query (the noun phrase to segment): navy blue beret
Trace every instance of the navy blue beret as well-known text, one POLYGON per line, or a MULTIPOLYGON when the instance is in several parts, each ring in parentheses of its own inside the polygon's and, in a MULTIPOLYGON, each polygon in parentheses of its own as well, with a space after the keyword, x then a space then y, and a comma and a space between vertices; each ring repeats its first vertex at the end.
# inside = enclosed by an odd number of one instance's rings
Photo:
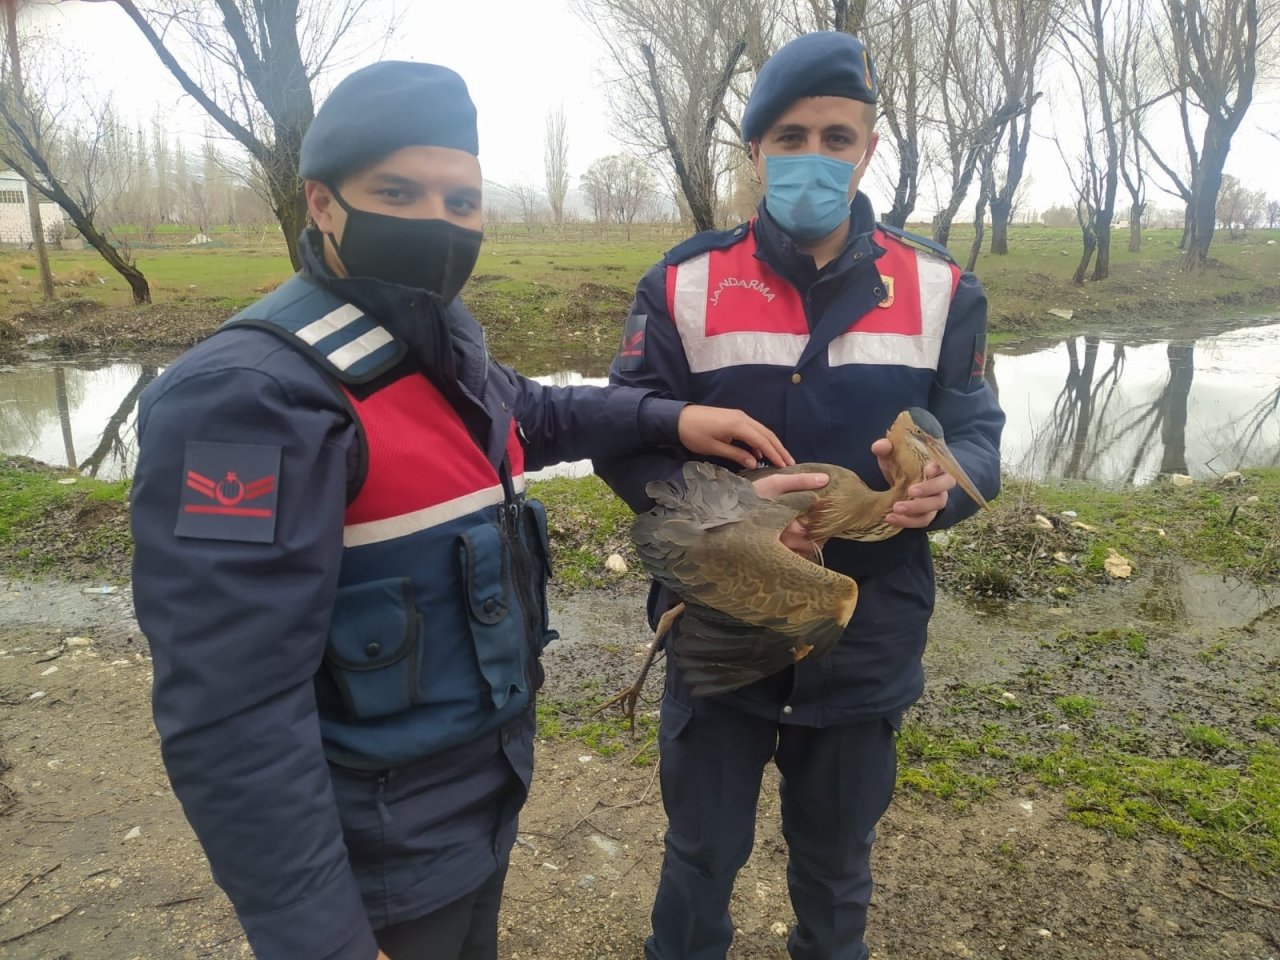
POLYGON ((299 175, 305 179, 335 182, 376 162, 406 146, 435 146, 455 148, 478 156, 477 114, 464 81, 456 72, 439 65, 399 61, 384 61, 359 69, 342 80, 327 97, 304 136, 300 152, 299 175))
POLYGON ((742 117, 741 130, 744 141, 749 142, 758 139, 791 104, 802 97, 837 96, 874 104, 877 96, 875 74, 869 53, 861 42, 845 32, 820 31, 800 36, 781 47, 761 68, 742 117))

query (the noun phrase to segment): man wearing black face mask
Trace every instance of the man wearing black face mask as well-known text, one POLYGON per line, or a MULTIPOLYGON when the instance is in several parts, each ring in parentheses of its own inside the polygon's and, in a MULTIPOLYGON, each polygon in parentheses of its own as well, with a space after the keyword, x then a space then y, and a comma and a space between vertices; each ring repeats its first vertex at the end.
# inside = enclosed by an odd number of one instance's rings
POLYGON ((543 508, 524 494, 524 471, 562 460, 617 455, 651 444, 740 459, 790 462, 774 435, 741 412, 668 401, 645 389, 544 388, 489 358, 481 328, 457 299, 480 250, 481 183, 474 109, 461 78, 444 67, 384 62, 358 71, 336 87, 303 140, 300 169, 314 226, 303 235, 304 270, 170 366, 143 394, 138 413, 139 455, 132 497, 135 608, 154 657, 154 714, 170 779, 257 956, 269 960, 486 960, 496 955, 497 911, 518 815, 532 776, 533 696, 541 682, 540 651, 551 638, 545 592, 549 561, 543 508))

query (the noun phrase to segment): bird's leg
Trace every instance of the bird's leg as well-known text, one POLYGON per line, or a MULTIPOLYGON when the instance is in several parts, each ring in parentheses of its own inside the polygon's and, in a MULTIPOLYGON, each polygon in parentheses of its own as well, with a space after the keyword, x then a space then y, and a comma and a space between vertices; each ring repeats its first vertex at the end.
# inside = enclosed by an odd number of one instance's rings
POLYGON ((593 717, 611 706, 621 703, 623 707, 623 715, 629 719, 631 732, 635 734, 636 708, 648 675, 654 663, 662 641, 676 619, 685 610, 685 603, 680 603, 670 609, 660 618, 647 655, 637 679, 628 687, 590 712, 593 717))

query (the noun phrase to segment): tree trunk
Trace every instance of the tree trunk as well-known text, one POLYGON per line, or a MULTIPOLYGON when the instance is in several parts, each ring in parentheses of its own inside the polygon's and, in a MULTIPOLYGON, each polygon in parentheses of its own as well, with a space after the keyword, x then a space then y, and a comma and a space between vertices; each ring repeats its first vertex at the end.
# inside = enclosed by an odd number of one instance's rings
POLYGON ((1188 210, 1190 233, 1185 250, 1184 268, 1191 269, 1202 266, 1206 263, 1216 224, 1216 205, 1222 182, 1223 170, 1230 145, 1231 131, 1221 130, 1221 123, 1211 116, 1205 134, 1200 164, 1192 186, 1193 197, 1188 210))
POLYGON ((1111 221, 1111 210, 1099 211, 1095 220, 1096 256, 1092 281, 1099 281, 1107 279, 1109 275, 1110 261, 1111 221))
POLYGON ((1161 437, 1163 448, 1161 474, 1187 473, 1186 446, 1186 430, 1188 410, 1188 400, 1194 374, 1194 351, 1195 342, 1170 342, 1166 348, 1170 375, 1170 379, 1164 395, 1164 408, 1161 423, 1161 437))
POLYGON ((33 237, 33 249, 37 262, 40 276, 42 293, 45 300, 54 300, 54 292, 52 278, 41 213, 39 207, 39 200, 34 189, 28 184, 24 184, 28 203, 29 222, 33 237))
POLYGON ((151 303, 151 297, 148 281, 139 269, 125 258, 96 227, 91 219, 79 216, 74 211, 67 211, 82 236, 129 284, 134 304, 151 303))
POLYGON ((993 255, 1008 255, 1008 229, 1011 212, 1011 202, 998 196, 992 198, 990 204, 992 224, 992 231, 990 251, 993 255))
POLYGON ((884 218, 885 223, 900 229, 905 227, 907 220, 915 206, 918 181, 919 160, 918 151, 915 145, 900 139, 897 144, 900 158, 898 179, 895 188, 893 205, 884 218))
POLYGON ((1145 203, 1135 197, 1131 204, 1129 216, 1129 233, 1128 252, 1137 253, 1141 250, 1142 230, 1141 221, 1145 203))
POLYGON ((1096 238, 1091 227, 1086 227, 1083 232, 1083 247, 1081 259, 1073 277, 1073 283, 1078 286, 1083 284, 1097 244, 1096 238))

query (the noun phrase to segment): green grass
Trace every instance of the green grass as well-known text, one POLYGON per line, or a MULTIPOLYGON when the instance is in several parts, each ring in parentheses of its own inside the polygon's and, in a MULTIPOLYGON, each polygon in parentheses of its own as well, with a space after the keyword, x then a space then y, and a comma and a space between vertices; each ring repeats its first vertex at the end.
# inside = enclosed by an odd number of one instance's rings
POLYGON ((945 800, 957 810, 964 810, 973 803, 991 794, 999 783, 995 776, 967 769, 970 762, 986 756, 1002 758, 1008 755, 997 744, 1005 731, 999 724, 987 724, 977 738, 964 737, 945 727, 913 723, 905 723, 897 742, 899 763, 898 786, 910 792, 929 795, 945 800))
POLYGON ((35 466, 24 458, 8 458, 0 463, 0 570, 16 576, 52 574, 120 578, 132 550, 126 516, 129 481, 105 482, 77 476, 74 484, 63 485, 57 481, 72 476, 65 471, 35 466))
MULTIPOLYGON (((1160 482, 1140 487, 1120 487, 1064 480, 1042 484, 1005 477, 1003 492, 990 509, 948 532, 944 542, 932 545, 940 580, 971 594, 996 597, 1073 595, 1079 588, 1110 581, 1104 565, 1112 549, 1132 561, 1137 575, 1153 563, 1178 558, 1206 570, 1236 574, 1262 584, 1280 580, 1280 468, 1245 469, 1243 485, 1225 487, 1204 481, 1182 489, 1160 482), (1032 523, 1036 513, 1060 520, 1051 532, 1032 523), (1056 552, 1070 555, 1070 565, 1052 558, 1056 552), (1079 520, 1069 520, 1062 512, 1077 511, 1079 520), (1084 523, 1090 530, 1081 529, 1073 524, 1084 523)), ((1126 637, 1131 652, 1141 654, 1142 640, 1126 637)))
POLYGON ((1135 754, 1103 744, 1088 744, 1066 735, 1057 749, 1042 755, 1022 757, 1021 766, 1046 785, 1063 790, 1070 819, 1128 838, 1152 831, 1175 838, 1189 851, 1210 853, 1229 861, 1244 863, 1268 875, 1280 873, 1280 753, 1273 744, 1248 748, 1228 742, 1215 731, 1209 739, 1240 751, 1244 761, 1229 766, 1190 757, 1154 757, 1135 754))
POLYGON ((0 464, 0 503, 5 507, 0 512, 0 541, 12 543, 23 540, 33 524, 55 511, 86 500, 94 502, 127 502, 129 483, 125 480, 110 483, 78 477, 75 484, 66 485, 57 482, 74 474, 57 470, 32 470, 24 464, 15 467, 13 459, 0 464))
POLYGON ((597 702, 563 701, 540 698, 536 710, 538 736, 546 740, 579 743, 599 756, 608 757, 625 754, 637 765, 648 765, 656 761, 657 719, 642 713, 637 716, 635 734, 631 732, 629 723, 614 708, 597 717, 590 712, 597 706, 597 702))
MULTIPOLYGON (((1215 240, 1212 266, 1192 274, 1181 271, 1177 230, 1150 231, 1139 254, 1129 254, 1122 236, 1113 252, 1113 277, 1077 288, 1070 282, 1080 244, 1075 230, 1022 225, 1011 228, 1009 256, 982 255, 976 269, 988 292, 993 342, 1027 334, 1073 332, 1095 322, 1184 320, 1197 312, 1243 312, 1274 308, 1280 289, 1280 245, 1266 246, 1280 231, 1255 231, 1240 241, 1215 240), (1049 308, 1069 309, 1077 315, 1067 322, 1047 314, 1049 308)), ((538 347, 549 353, 608 360, 633 292, 641 275, 684 236, 678 226, 640 228, 629 242, 618 232, 580 226, 534 233, 503 224, 491 231, 464 297, 487 327, 497 355, 511 358, 538 347)), ((245 304, 292 273, 279 233, 220 231, 210 246, 145 245, 133 237, 131 250, 151 283, 156 302, 211 301, 233 308, 245 304)), ((111 305, 129 304, 128 286, 91 250, 50 252, 61 296, 85 295, 111 305)), ((32 256, 24 251, 0 251, 0 317, 39 300, 32 256)), ((950 249, 964 261, 972 229, 961 225, 954 234, 950 249)))
POLYGON ((632 575, 640 575, 640 568, 630 541, 630 528, 635 515, 597 476, 579 478, 555 478, 530 484, 529 493, 546 505, 556 582, 564 588, 600 587, 618 578, 605 570, 605 561, 612 552, 620 553, 627 562, 632 575))
POLYGON ((1064 716, 1070 719, 1080 720, 1087 719, 1095 714, 1102 705, 1101 701, 1094 697, 1083 695, 1067 695, 1056 698, 1055 703, 1064 716))

